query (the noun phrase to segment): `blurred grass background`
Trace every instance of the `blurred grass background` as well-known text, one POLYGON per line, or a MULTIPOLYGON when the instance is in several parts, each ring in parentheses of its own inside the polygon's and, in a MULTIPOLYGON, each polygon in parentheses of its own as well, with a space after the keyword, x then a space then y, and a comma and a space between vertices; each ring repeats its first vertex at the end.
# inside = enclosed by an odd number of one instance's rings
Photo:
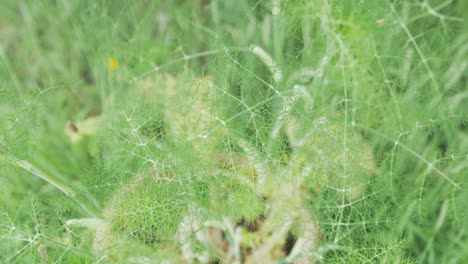
MULTIPOLYGON (((240 112, 244 104, 255 110, 255 123, 248 111, 227 126, 231 133, 244 135, 257 147, 264 150, 279 108, 278 102, 258 103, 274 94, 267 84, 274 83, 267 68, 248 51, 253 43, 268 51, 283 71, 284 79, 274 87, 280 92, 290 90, 296 73, 310 69, 315 72, 312 78, 301 80, 314 98, 314 113, 302 112, 298 116, 315 117, 329 113, 339 113, 336 119, 356 133, 361 133, 372 147, 378 168, 361 200, 343 208, 333 197, 333 190, 312 194, 310 207, 329 246, 322 255, 322 263, 398 263, 463 263, 468 261, 467 171, 468 55, 468 2, 459 0, 435 1, 306 0, 280 1, 281 14, 272 16, 272 8, 276 1, 224 0, 169 1, 4 0, 0 5, 0 260, 5 263, 33 263, 46 262, 41 254, 41 245, 47 245, 50 263, 94 263, 100 261, 85 243, 75 243, 65 246, 55 241, 64 231, 63 223, 68 219, 89 216, 85 210, 45 181, 12 164, 11 160, 26 160, 59 181, 73 187, 78 200, 86 200, 90 208, 99 208, 123 182, 139 171, 143 163, 136 155, 163 155, 149 148, 137 148, 132 142, 121 140, 121 136, 132 129, 127 121, 131 112, 133 122, 158 126, 161 104, 181 105, 186 102, 160 102, 144 91, 145 80, 152 80, 157 89, 162 74, 169 74, 190 80, 197 76, 209 75, 217 85, 237 97, 238 101, 225 99, 212 103, 223 108, 226 120, 240 112), (66 134, 67 122, 78 122, 92 116, 101 116, 98 132, 73 145, 66 134)), ((189 166, 204 167, 187 153, 189 157, 189 166)))

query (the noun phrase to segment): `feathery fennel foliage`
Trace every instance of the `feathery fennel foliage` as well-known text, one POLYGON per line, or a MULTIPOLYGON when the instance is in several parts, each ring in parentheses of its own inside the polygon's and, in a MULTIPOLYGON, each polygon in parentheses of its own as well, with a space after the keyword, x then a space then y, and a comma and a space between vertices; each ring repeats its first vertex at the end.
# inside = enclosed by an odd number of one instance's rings
POLYGON ((159 1, 10 1, 3 2, 0 14, 0 258, 2 263, 376 263, 460 263, 468 260, 466 189, 468 139, 466 135, 467 111, 468 23, 464 18, 468 5, 462 1, 319 0, 159 1))

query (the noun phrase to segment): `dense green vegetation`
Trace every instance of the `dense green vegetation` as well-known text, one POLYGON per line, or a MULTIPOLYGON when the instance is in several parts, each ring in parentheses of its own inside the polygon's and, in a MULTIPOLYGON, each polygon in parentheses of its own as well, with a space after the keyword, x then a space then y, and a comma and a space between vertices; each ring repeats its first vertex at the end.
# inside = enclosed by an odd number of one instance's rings
POLYGON ((468 2, 459 0, 425 0, 411 1, 381 0, 179 0, 175 1, 5 0, 0 5, 0 263, 468 263, 467 166, 468 70, 468 2))

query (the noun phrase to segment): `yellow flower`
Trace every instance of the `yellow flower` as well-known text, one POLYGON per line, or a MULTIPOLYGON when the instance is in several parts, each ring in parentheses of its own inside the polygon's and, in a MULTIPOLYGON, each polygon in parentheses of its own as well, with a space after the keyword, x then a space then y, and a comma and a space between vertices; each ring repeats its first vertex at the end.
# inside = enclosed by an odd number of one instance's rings
POLYGON ((118 68, 119 64, 118 60, 116 60, 118 59, 114 57, 110 57, 108 62, 108 66, 110 70, 114 70, 118 68))

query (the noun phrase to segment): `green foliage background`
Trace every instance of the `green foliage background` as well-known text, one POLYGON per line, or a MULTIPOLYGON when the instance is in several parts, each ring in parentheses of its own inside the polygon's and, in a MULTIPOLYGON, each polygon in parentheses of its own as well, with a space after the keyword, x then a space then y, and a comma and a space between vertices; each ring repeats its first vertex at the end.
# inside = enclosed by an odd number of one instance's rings
MULTIPOLYGON (((296 133, 305 134, 309 125, 324 116, 340 131, 335 135, 317 133, 316 141, 324 154, 319 158, 305 151, 304 160, 318 167, 311 184, 320 189, 307 195, 307 208, 314 217, 323 236, 320 247, 310 254, 317 261, 327 263, 463 263, 468 261, 467 171, 468 63, 468 5, 466 1, 300 0, 278 2, 282 10, 278 16, 271 15, 274 1, 228 0, 167 1, 7 0, 0 3, 0 263, 92 263, 104 261, 125 263, 126 253, 150 254, 153 260, 171 259, 177 263, 178 250, 159 247, 161 241, 169 240, 193 201, 204 210, 203 220, 228 216, 235 219, 256 219, 265 205, 252 188, 235 177, 224 177, 211 170, 215 150, 234 155, 241 152, 240 139, 250 144, 267 163, 275 164, 291 155, 291 142, 285 143, 285 133, 273 138, 272 133, 280 117, 282 96, 292 95, 295 83, 304 86, 313 101, 301 96, 292 106, 291 114, 305 130, 296 133), (119 236, 131 237, 131 242, 113 258, 104 260, 90 246, 91 235, 85 230, 75 230, 70 243, 61 243, 68 219, 99 217, 116 194, 120 197, 114 209, 113 225, 119 236), (363 138, 372 151, 376 166, 373 175, 358 180, 363 187, 359 199, 349 201, 341 198, 331 174, 363 175, 359 168, 336 162, 335 156, 348 152, 346 143, 341 140, 343 132, 363 138), (194 129, 208 135, 204 141, 191 141, 183 134, 170 134, 162 109, 178 110, 190 125, 198 123, 190 113, 194 100, 189 89, 203 76, 209 76, 216 87, 216 95, 206 94, 203 106, 216 114, 217 121, 194 129), (87 136, 78 144, 72 144, 65 132, 67 121, 77 122, 99 114, 97 132, 87 136), (253 43, 268 52, 282 70, 283 78, 275 83, 269 69, 250 49, 253 43), (146 174, 151 166, 160 170, 155 174, 167 176, 168 182, 143 184, 119 194, 137 175, 146 174), (26 161, 59 184, 73 190, 68 194, 18 165, 21 160, 26 161), (159 90, 168 85, 167 75, 177 77, 176 96, 164 97, 159 90), (110 58, 118 59, 118 67, 113 70, 107 66, 110 58), (48 261, 40 252, 47 247, 48 261), (210 200, 220 201, 216 206, 210 200)), ((274 169, 270 180, 280 185, 283 176, 274 169)), ((233 176, 244 168, 237 168, 226 173, 233 176)))

